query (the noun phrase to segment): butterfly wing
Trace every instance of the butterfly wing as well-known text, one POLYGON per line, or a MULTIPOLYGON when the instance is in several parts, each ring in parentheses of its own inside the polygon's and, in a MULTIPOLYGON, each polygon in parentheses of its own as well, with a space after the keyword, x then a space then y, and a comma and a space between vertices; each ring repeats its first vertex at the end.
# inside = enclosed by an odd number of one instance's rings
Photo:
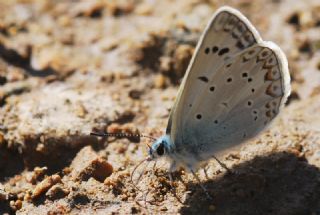
POLYGON ((176 152, 186 156, 195 156, 199 160, 204 160, 210 157, 214 152, 240 143, 254 136, 269 124, 279 111, 290 92, 289 77, 286 58, 278 46, 270 42, 264 42, 251 24, 240 12, 228 7, 224 7, 216 12, 201 38, 199 42, 186 74, 181 85, 177 99, 170 116, 167 130, 176 148, 176 152))
MULTIPOLYGON (((174 114, 177 105, 182 97, 181 94, 188 94, 189 100, 193 100, 197 93, 193 93, 189 85, 198 84, 191 81, 198 75, 200 70, 209 74, 214 74, 214 72, 218 70, 227 58, 238 53, 262 40, 258 33, 248 20, 238 11, 232 8, 226 6, 220 8, 213 16, 198 42, 197 46, 186 73, 180 86, 176 101, 171 111, 166 132, 167 134, 171 134, 172 121, 173 115, 175 115, 175 122, 179 114, 174 114), (228 53, 224 53, 229 46, 228 53), (212 55, 212 53, 217 53, 217 55, 212 55), (220 47, 221 51, 216 49, 220 47), (189 90, 191 92, 185 92, 189 90)), ((197 85, 195 89, 199 89, 197 85)))

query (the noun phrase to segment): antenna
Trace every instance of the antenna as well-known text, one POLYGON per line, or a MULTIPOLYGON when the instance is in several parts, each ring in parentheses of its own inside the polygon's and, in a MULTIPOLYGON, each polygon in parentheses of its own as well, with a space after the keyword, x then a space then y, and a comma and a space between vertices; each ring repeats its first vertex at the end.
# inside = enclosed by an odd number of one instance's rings
POLYGON ((148 138, 154 141, 156 141, 156 138, 146 135, 140 134, 123 133, 101 133, 91 132, 90 134, 91 136, 108 137, 141 137, 148 138))

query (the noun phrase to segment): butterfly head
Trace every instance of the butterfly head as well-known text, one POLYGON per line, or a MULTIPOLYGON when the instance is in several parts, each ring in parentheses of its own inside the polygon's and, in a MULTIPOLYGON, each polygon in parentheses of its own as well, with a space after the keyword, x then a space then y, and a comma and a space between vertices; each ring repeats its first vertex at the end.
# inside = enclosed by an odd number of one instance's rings
POLYGON ((152 145, 149 150, 149 156, 151 159, 155 159, 161 157, 162 157, 169 154, 171 151, 172 146, 171 141, 169 135, 164 135, 156 140, 152 145))

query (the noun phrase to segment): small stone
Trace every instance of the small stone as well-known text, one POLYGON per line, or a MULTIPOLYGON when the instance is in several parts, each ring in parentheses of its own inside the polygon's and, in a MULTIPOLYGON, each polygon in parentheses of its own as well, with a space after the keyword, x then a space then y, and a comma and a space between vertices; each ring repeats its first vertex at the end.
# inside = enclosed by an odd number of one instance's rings
POLYGON ((14 203, 16 210, 20 210, 22 207, 22 201, 20 200, 15 201, 15 205, 14 203))
POLYGON ((69 190, 65 188, 60 184, 57 184, 53 186, 47 191, 46 195, 49 199, 54 200, 62 198, 69 194, 69 190))
POLYGON ((142 91, 138 90, 134 90, 134 89, 129 92, 129 97, 133 99, 140 99, 141 94, 142 96, 142 91))
POLYGON ((85 116, 88 112, 84 106, 82 105, 84 104, 78 104, 76 112, 77 116, 81 118, 84 118, 85 116))
POLYGON ((31 198, 34 199, 38 198, 41 195, 47 191, 54 185, 61 182, 61 177, 59 175, 55 174, 55 175, 50 176, 46 178, 36 186, 32 194, 31 198))
POLYGON ((32 195, 30 191, 28 192, 26 192, 25 196, 24 194, 24 199, 23 200, 27 202, 30 202, 32 199, 32 195))
POLYGON ((17 200, 17 201, 12 200, 9 202, 10 208, 14 211, 16 211, 22 208, 22 201, 21 200, 17 200))
POLYGON ((46 148, 44 144, 43 143, 39 143, 38 145, 37 143, 37 146, 35 150, 38 152, 44 153, 46 148))
POLYGON ((167 211, 168 210, 166 206, 164 206, 159 209, 162 211, 167 211))
POLYGON ((166 84, 166 79, 164 75, 160 74, 156 76, 154 82, 155 89, 156 88, 164 88, 166 84))
POLYGON ((23 200, 25 195, 25 194, 26 193, 22 192, 17 194, 17 198, 20 200, 23 200))
POLYGON ((15 203, 12 199, 9 203, 11 209, 15 211, 16 210, 15 207, 15 203))
POLYGON ((113 169, 112 165, 108 163, 105 159, 97 155, 90 146, 87 146, 82 149, 77 155, 73 161, 71 165, 72 170, 71 175, 74 181, 75 180, 82 180, 86 181, 91 177, 92 177, 98 181, 102 182, 113 173, 113 169))
POLYGON ((33 172, 32 173, 27 175, 26 179, 29 183, 33 184, 37 184, 36 183, 42 176, 44 176, 45 172, 47 171, 47 167, 35 167, 33 172))
POLYGON ((98 158, 92 162, 93 168, 94 166, 94 171, 92 172, 93 178, 94 178, 99 181, 102 182, 109 176, 112 174, 113 170, 113 169, 112 165, 108 163, 105 159, 101 158, 98 158))
POLYGON ((131 214, 138 214, 140 211, 137 207, 133 206, 131 209, 131 214))
POLYGON ((64 175, 67 175, 71 173, 72 171, 73 170, 69 167, 65 167, 62 171, 64 175))
POLYGON ((160 67, 161 71, 165 72, 169 72, 171 69, 173 63, 172 60, 173 62, 172 58, 171 58, 168 56, 162 56, 160 59, 160 67))
POLYGON ((115 187, 117 185, 117 181, 115 181, 115 180, 110 178, 106 178, 104 181, 104 184, 109 187, 115 187))

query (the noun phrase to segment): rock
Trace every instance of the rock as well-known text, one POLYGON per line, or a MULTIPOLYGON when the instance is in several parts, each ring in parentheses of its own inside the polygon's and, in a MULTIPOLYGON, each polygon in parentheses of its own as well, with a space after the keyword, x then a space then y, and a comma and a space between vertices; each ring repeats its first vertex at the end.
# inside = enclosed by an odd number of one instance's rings
POLYGON ((42 177, 45 173, 47 171, 47 167, 35 167, 33 172, 26 176, 27 181, 33 184, 36 184, 37 180, 39 180, 39 178, 43 178, 42 177))
POLYGON ((112 174, 113 170, 113 169, 112 165, 108 163, 105 159, 97 155, 90 146, 87 146, 82 149, 77 155, 73 161, 71 165, 72 170, 71 175, 72 179, 75 180, 87 180, 91 177, 92 177, 98 181, 103 182, 106 178, 112 174))
POLYGON ((129 92, 129 97, 133 99, 140 99, 140 98, 143 93, 141 90, 138 90, 134 89, 129 92))
POLYGON ((69 194, 69 190, 65 188, 60 184, 57 184, 53 186, 47 191, 46 195, 49 199, 54 200, 62 198, 69 194))
POLYGON ((61 177, 59 175, 55 174, 55 175, 50 176, 46 178, 36 186, 32 194, 31 198, 34 199, 38 198, 40 196, 47 191, 54 185, 61 182, 61 177))
POLYGON ((154 84, 155 88, 164 88, 166 85, 166 79, 164 75, 163 74, 159 74, 155 77, 154 84))
POLYGON ((16 211, 22 208, 22 202, 23 201, 19 200, 14 201, 12 200, 8 203, 10 204, 10 208, 15 211, 16 211))

